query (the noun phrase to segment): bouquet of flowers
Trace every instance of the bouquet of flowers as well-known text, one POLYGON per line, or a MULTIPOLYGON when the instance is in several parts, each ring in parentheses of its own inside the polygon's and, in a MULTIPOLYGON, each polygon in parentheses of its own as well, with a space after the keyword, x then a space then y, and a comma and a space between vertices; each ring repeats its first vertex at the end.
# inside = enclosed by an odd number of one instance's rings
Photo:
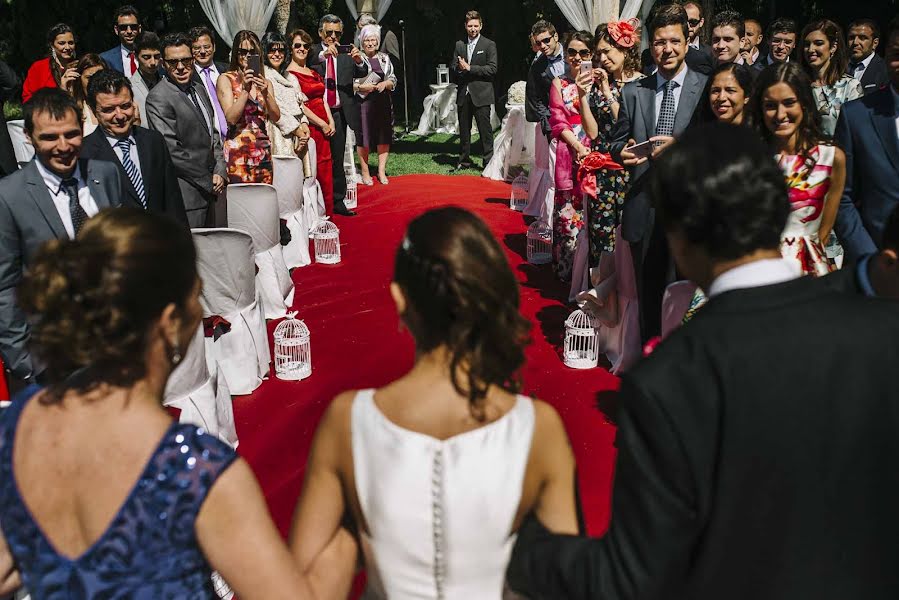
POLYGON ((511 105, 525 105, 525 97, 526 81, 518 81, 510 86, 507 96, 507 103, 511 105))

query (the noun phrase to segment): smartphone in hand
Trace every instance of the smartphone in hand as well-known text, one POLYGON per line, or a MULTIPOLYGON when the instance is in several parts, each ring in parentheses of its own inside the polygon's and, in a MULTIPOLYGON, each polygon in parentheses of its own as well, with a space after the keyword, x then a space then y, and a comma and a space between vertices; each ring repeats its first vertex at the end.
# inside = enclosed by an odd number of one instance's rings
POLYGON ((591 61, 581 61, 579 67, 579 73, 581 74, 588 73, 592 73, 593 65, 591 61))
POLYGON ((648 157, 652 154, 654 147, 653 141, 646 141, 624 149, 626 149, 633 154, 638 158, 648 157))
POLYGON ((260 54, 249 54, 247 57, 247 69, 253 71, 254 74, 261 77, 263 76, 261 58, 260 54))
POLYGON ((337 45, 337 48, 338 54, 350 54, 352 51, 352 44, 339 44, 341 45, 337 45))

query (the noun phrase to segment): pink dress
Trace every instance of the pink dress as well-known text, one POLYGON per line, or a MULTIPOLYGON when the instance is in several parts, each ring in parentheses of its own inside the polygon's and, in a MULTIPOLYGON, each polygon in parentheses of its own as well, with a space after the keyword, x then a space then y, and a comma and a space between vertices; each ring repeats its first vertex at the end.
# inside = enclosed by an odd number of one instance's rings
POLYGON ((806 155, 778 155, 777 160, 784 173, 789 190, 790 212, 787 223, 781 238, 781 252, 784 258, 796 262, 804 274, 816 276, 824 275, 834 270, 834 266, 827 257, 818 233, 823 215, 825 199, 831 184, 831 176, 835 152, 834 146, 821 144, 811 149, 806 155))

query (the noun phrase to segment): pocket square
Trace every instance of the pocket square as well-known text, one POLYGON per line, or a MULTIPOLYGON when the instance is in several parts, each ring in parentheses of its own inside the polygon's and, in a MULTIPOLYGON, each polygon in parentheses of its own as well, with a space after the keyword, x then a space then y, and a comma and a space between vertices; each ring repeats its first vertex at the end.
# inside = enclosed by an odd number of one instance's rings
POLYGON ((481 51, 477 51, 476 54, 483 54, 484 52, 482 49, 481 51))

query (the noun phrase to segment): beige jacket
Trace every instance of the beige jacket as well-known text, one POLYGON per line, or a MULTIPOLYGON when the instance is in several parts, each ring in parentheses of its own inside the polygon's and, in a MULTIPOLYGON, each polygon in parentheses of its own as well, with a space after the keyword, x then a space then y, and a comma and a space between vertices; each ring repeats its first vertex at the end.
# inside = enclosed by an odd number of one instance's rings
POLYGON ((284 76, 267 66, 264 69, 265 77, 272 82, 276 102, 280 110, 281 116, 277 123, 267 122, 267 132, 271 142, 271 148, 273 156, 296 156, 292 134, 301 123, 309 123, 308 119, 303 112, 303 104, 307 98, 302 92, 296 78, 290 75, 284 76))

